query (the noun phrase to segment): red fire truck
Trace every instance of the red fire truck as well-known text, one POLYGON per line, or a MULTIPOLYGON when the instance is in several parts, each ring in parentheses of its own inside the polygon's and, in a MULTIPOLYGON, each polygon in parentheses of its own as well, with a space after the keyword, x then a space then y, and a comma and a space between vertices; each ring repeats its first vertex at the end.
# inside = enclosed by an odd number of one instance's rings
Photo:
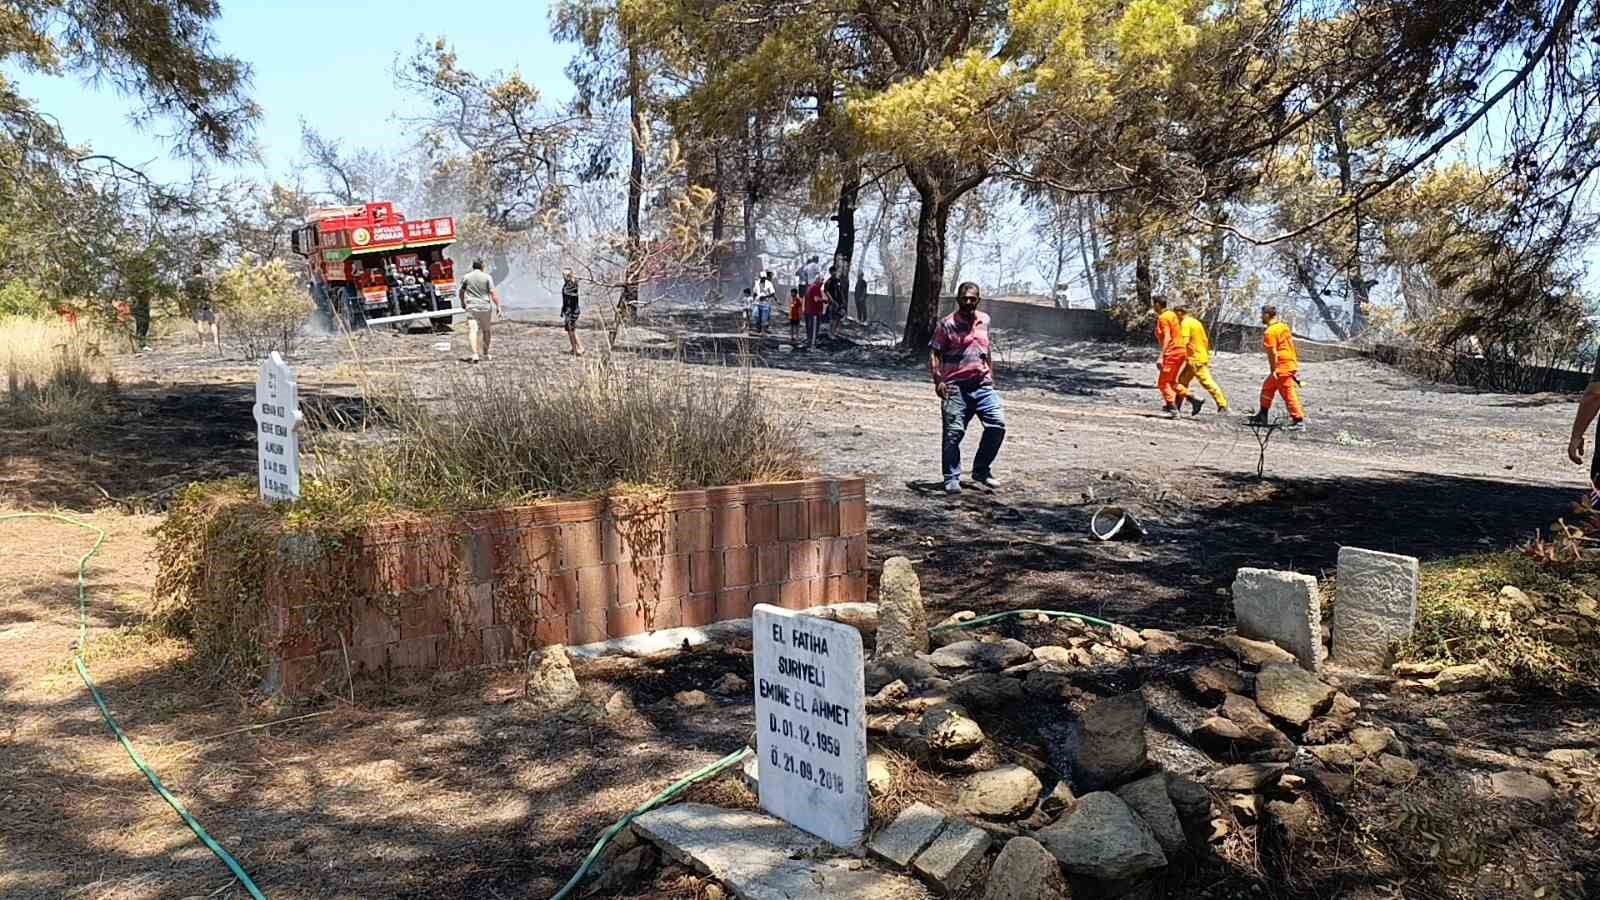
POLYGON ((387 201, 356 206, 319 208, 308 211, 306 224, 291 231, 291 248, 306 259, 310 273, 310 290, 320 312, 329 322, 342 321, 353 327, 387 324, 403 327, 411 323, 432 321, 435 330, 446 330, 450 317, 459 314, 452 261, 445 257, 445 248, 456 241, 455 223, 451 216, 409 221, 387 201))

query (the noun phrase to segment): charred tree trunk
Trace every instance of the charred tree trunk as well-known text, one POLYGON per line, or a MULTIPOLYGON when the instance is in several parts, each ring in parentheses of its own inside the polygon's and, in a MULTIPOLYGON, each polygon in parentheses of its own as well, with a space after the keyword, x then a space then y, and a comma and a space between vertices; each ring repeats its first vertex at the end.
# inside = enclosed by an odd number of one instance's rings
POLYGON ((1323 299, 1321 289, 1317 286, 1315 275, 1307 261, 1296 253, 1292 260, 1292 266, 1296 280, 1306 292, 1308 297, 1319 314, 1327 328, 1343 341, 1348 338, 1348 333, 1334 312, 1323 299))
POLYGON ((837 240, 833 257, 838 279, 849 296, 856 234, 856 213, 861 181, 861 168, 859 163, 848 163, 840 189, 834 218, 837 223, 837 240))
MULTIPOLYGON (((1346 267, 1346 277, 1351 300, 1350 335, 1360 335, 1365 329, 1371 284, 1365 279, 1363 251, 1363 217, 1359 203, 1351 211, 1351 258, 1346 267)), ((1354 189, 1354 160, 1342 118, 1342 108, 1336 103, 1329 106, 1328 114, 1334 147, 1334 157, 1338 171, 1341 197, 1348 197, 1354 189)))
POLYGON ((1153 281, 1151 252, 1148 244, 1143 238, 1139 238, 1136 250, 1135 272, 1136 284, 1136 295, 1141 308, 1148 309, 1153 301, 1153 281))
POLYGON ((726 195, 724 190, 725 172, 724 159, 720 149, 713 151, 713 181, 711 187, 714 193, 711 221, 711 240, 714 246, 720 246, 725 238, 726 222, 726 195))
POLYGON ((642 193, 643 189, 645 124, 642 109, 642 79, 637 52, 630 35, 628 39, 627 62, 628 96, 631 138, 631 154, 626 217, 626 271, 609 337, 613 344, 624 321, 631 318, 638 308, 640 284, 644 277, 641 223, 642 193))
POLYGON ((928 346, 939 315, 949 209, 948 202, 936 194, 923 195, 919 209, 915 267, 910 302, 903 337, 903 346, 908 349, 918 349, 928 346))

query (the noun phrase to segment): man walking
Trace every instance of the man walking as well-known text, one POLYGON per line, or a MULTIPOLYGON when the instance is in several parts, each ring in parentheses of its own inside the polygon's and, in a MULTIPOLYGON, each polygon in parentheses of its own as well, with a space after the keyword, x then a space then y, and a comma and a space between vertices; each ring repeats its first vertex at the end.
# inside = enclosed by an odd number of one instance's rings
POLYGON ((492 320, 496 312, 503 312, 493 278, 484 271, 484 262, 479 259, 473 261, 471 270, 461 281, 459 293, 468 316, 468 337, 471 355, 467 361, 476 363, 490 358, 490 332, 492 320))
POLYGON ((1298 359, 1291 329, 1287 324, 1279 321, 1277 308, 1273 305, 1265 305, 1261 312, 1261 321, 1266 327, 1263 343, 1269 367, 1269 373, 1261 389, 1260 409, 1250 420, 1251 424, 1266 425, 1275 396, 1282 396, 1292 421, 1285 431, 1300 431, 1304 430, 1305 414, 1299 395, 1298 359))
MULTIPOLYGON (((1582 465, 1584 461, 1586 434, 1589 427, 1600 413, 1600 361, 1597 361, 1596 368, 1582 396, 1574 418, 1567 451, 1569 459, 1575 464, 1582 465)), ((1591 490, 1600 492, 1600 450, 1597 450, 1590 469, 1591 490)), ((1595 499, 1595 494, 1591 494, 1591 501, 1595 499)))
POLYGON ((1157 385, 1163 399, 1165 415, 1169 418, 1177 418, 1180 405, 1187 396, 1187 391, 1179 383, 1178 379, 1186 360, 1186 355, 1181 339, 1181 322, 1176 312, 1168 309, 1166 298, 1157 296, 1152 301, 1152 306, 1157 316, 1155 334, 1160 350, 1157 385))
POLYGON ((1203 324, 1198 317, 1191 316, 1186 302, 1181 302, 1174 308, 1180 320, 1179 339, 1185 350, 1185 362, 1178 377, 1178 389, 1184 392, 1191 407, 1191 416, 1198 416, 1204 405, 1204 399, 1195 396, 1188 391, 1191 381, 1198 380, 1200 384, 1215 400, 1219 414, 1226 415, 1228 411, 1227 398, 1210 374, 1209 367, 1210 352, 1209 339, 1203 324))
POLYGON ((942 423, 942 473, 945 493, 952 496, 961 493, 961 443, 971 419, 976 415, 984 427, 971 472, 973 482, 991 490, 1001 488, 1001 482, 992 474, 992 466, 1007 433, 1002 400, 995 387, 990 349, 989 316, 978 309, 981 299, 978 284, 966 282, 958 287, 957 309, 938 323, 930 343, 929 367, 935 391, 941 401, 942 423))
POLYGON ((216 314, 212 301, 211 285, 205 274, 202 266, 196 264, 190 277, 184 283, 184 294, 189 313, 195 326, 198 342, 203 345, 206 341, 208 335, 215 351, 220 355, 220 337, 216 314))
POLYGON ((577 330, 580 317, 578 280, 572 268, 563 268, 563 279, 561 316, 564 329, 569 339, 569 354, 577 357, 585 354, 577 330))

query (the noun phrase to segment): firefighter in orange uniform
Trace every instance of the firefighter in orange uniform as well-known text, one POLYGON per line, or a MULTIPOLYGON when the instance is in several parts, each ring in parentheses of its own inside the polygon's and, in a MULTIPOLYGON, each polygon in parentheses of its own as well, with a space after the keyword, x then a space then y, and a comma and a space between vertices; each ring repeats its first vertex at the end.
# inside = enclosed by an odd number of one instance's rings
MULTIPOLYGON (((1191 381, 1198 380, 1200 384, 1215 400, 1219 414, 1226 415, 1228 411, 1228 401, 1222 390, 1212 377, 1209 369, 1210 353, 1209 338, 1202 322, 1196 317, 1190 315, 1186 303, 1181 302, 1175 307, 1180 320, 1179 339, 1185 350, 1185 363, 1178 377, 1178 390, 1187 393, 1191 381)), ((1191 416, 1197 416, 1204 405, 1204 399, 1189 393, 1187 399, 1191 407, 1191 416)))
POLYGON ((1254 424, 1266 424, 1275 396, 1282 396, 1292 421, 1286 430, 1299 431, 1304 429, 1305 413, 1299 396, 1298 359, 1291 330, 1288 325, 1278 320, 1276 306, 1268 305, 1262 308, 1261 322, 1267 326, 1263 341, 1270 371, 1262 387, 1259 412, 1249 420, 1254 424))
POLYGON ((1164 403, 1164 411, 1168 418, 1177 418, 1179 406, 1187 396, 1187 391, 1179 382, 1179 376, 1186 360, 1186 353, 1181 338, 1181 322, 1177 313, 1168 309, 1165 297, 1153 298, 1152 305, 1157 315, 1155 335, 1161 349, 1157 385, 1164 403))

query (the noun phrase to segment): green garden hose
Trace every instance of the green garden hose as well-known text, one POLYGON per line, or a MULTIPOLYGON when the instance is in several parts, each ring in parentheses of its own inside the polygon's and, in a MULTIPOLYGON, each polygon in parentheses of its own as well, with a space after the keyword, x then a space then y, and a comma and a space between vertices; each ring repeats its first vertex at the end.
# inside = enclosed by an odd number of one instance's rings
POLYGON ((203 827, 169 791, 136 750, 111 713, 84 663, 84 652, 87 630, 86 569, 89 562, 105 544, 108 536, 103 529, 62 515, 51 513, 20 513, 0 516, 0 522, 24 519, 42 519, 61 522, 95 532, 98 540, 79 560, 77 573, 78 635, 74 653, 74 665, 107 724, 140 772, 145 776, 153 788, 183 820, 204 845, 225 864, 254 900, 266 900, 265 896, 237 861, 207 833, 203 827))
POLYGON ((595 844, 578 870, 551 900, 565 900, 582 881, 603 850, 616 835, 637 817, 674 799, 696 783, 715 776, 742 761, 753 752, 749 747, 745 747, 679 780, 619 820, 606 830, 595 844))
POLYGON ((930 633, 953 629, 966 629, 980 626, 998 620, 1017 616, 1034 615, 1056 618, 1067 618, 1102 627, 1109 628, 1115 623, 1078 613, 1035 609, 1021 609, 981 616, 967 621, 940 624, 929 628, 930 633))

